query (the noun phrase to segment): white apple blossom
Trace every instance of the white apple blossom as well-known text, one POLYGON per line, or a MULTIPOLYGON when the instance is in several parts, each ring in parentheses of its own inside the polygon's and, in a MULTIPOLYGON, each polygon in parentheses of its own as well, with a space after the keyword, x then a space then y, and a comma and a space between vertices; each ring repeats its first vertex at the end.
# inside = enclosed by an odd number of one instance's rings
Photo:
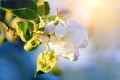
POLYGON ((74 22, 70 21, 65 21, 65 22, 61 20, 60 19, 58 25, 55 25, 54 22, 50 22, 46 24, 45 29, 45 31, 49 33, 49 34, 54 33, 54 34, 50 36, 49 46, 51 50, 52 50, 57 54, 62 56, 71 60, 77 60, 78 56, 78 48, 85 48, 87 46, 88 42, 88 34, 87 30, 86 30, 78 24, 74 22))
POLYGON ((47 32, 49 34, 53 34, 55 32, 55 28, 54 21, 52 21, 48 23, 45 25, 45 32, 47 32))

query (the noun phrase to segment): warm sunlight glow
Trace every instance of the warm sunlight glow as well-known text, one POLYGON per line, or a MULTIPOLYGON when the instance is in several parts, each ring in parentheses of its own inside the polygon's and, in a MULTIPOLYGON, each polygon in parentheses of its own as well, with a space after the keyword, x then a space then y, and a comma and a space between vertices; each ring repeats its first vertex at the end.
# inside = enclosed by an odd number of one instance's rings
POLYGON ((100 0, 86 0, 87 5, 90 7, 94 7, 100 4, 100 0))
POLYGON ((97 0, 90 0, 89 1, 91 4, 95 4, 99 1, 97 0))

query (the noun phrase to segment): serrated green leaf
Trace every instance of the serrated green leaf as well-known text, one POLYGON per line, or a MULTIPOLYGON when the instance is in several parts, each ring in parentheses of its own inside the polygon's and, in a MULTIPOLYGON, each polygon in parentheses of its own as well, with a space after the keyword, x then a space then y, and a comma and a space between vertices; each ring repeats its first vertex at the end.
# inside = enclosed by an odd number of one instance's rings
POLYGON ((44 5, 40 5, 39 7, 38 5, 38 13, 41 17, 45 17, 45 12, 44 5))
POLYGON ((37 10, 37 5, 31 0, 1 0, 1 7, 3 7, 9 9, 14 9, 27 8, 32 10, 36 12, 37 14, 38 8, 37 10))
POLYGON ((49 3, 45 1, 44 3, 44 0, 39 0, 38 3, 38 12, 41 17, 44 17, 49 14, 50 9, 49 4, 49 3))
POLYGON ((24 34, 21 30, 19 34, 19 35, 22 41, 25 42, 28 40, 26 39, 24 34))
POLYGON ((17 31, 19 31, 18 34, 19 36, 20 34, 20 38, 25 42, 31 38, 32 36, 31 32, 33 31, 34 27, 34 26, 31 22, 27 21, 25 22, 19 22, 17 23, 18 27, 19 30, 17 31))
POLYGON ((38 0, 38 4, 37 2, 38 8, 38 13, 41 17, 45 17, 45 9, 44 4, 44 0, 38 0))
POLYGON ((25 22, 18 22, 17 24, 21 31, 23 31, 25 34, 25 32, 27 28, 27 23, 25 22))
POLYGON ((38 72, 46 73, 50 72, 52 69, 56 64, 58 60, 57 55, 52 51, 48 51, 50 52, 44 52, 40 54, 39 55, 37 61, 37 65, 35 77, 40 73, 38 72))
POLYGON ((25 22, 18 22, 17 24, 21 31, 23 31, 25 35, 27 32, 27 28, 30 32, 31 31, 34 29, 34 26, 31 22, 27 21, 25 22))
POLYGON ((36 13, 32 10, 27 8, 23 8, 19 9, 13 10, 13 13, 19 17, 25 19, 30 20, 34 20, 38 17, 36 13))
POLYGON ((45 15, 48 15, 50 11, 50 7, 48 2, 44 2, 45 10, 45 15))

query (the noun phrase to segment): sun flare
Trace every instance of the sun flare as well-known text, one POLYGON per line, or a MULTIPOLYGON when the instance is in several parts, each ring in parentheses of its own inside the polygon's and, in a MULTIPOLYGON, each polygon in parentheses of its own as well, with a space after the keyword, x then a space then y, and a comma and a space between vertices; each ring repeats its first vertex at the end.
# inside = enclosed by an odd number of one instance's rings
POLYGON ((91 4, 95 4, 99 1, 97 0, 90 0, 89 1, 91 4))

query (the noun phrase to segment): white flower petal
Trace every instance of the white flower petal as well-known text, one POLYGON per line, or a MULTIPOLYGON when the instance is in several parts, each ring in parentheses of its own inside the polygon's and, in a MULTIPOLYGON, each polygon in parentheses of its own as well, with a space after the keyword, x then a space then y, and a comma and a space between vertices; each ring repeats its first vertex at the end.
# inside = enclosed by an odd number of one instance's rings
POLYGON ((87 46, 88 42, 88 34, 87 30, 86 30, 78 24, 73 22, 69 22, 69 24, 67 21, 67 25, 61 22, 56 26, 55 31, 55 35, 51 36, 50 39, 49 45, 51 50, 52 50, 57 54, 62 56, 70 60, 77 60, 79 54, 78 53, 78 48, 83 48, 87 46), (62 39, 60 38, 64 37, 64 39, 62 39))
POLYGON ((49 41, 49 37, 46 35, 39 35, 39 39, 44 43, 48 43, 49 41))
POLYGON ((67 34, 68 38, 66 39, 67 41, 68 42, 72 44, 73 45, 75 45, 75 47, 82 48, 86 47, 86 46, 88 42, 88 32, 82 27, 78 24, 73 22, 69 22, 68 24, 67 22, 68 29, 68 33, 67 34))
POLYGON ((53 36, 51 40, 53 41, 49 42, 50 49, 51 49, 58 55, 60 55, 68 59, 73 61, 74 59, 74 61, 77 60, 78 56, 78 51, 75 47, 74 49, 74 46, 71 45, 66 43, 63 41, 56 39, 55 40, 55 36, 54 38, 53 36))
POLYGON ((65 19, 69 17, 70 17, 71 13, 71 11, 69 9, 65 8, 58 11, 58 12, 60 15, 61 16, 65 19))
POLYGON ((62 54, 60 55, 72 61, 74 61, 78 59, 79 53, 78 55, 78 50, 74 51, 73 53, 67 54, 62 54))
POLYGON ((45 32, 50 33, 48 34, 53 34, 55 31, 56 26, 54 25, 54 21, 52 21, 48 23, 45 25, 45 32))
POLYGON ((58 39, 60 39, 67 33, 67 29, 64 24, 60 21, 59 22, 55 29, 55 34, 58 39))
POLYGON ((55 36, 51 36, 50 39, 49 44, 49 48, 54 51, 55 51, 55 45, 57 45, 56 42, 57 40, 55 36))

